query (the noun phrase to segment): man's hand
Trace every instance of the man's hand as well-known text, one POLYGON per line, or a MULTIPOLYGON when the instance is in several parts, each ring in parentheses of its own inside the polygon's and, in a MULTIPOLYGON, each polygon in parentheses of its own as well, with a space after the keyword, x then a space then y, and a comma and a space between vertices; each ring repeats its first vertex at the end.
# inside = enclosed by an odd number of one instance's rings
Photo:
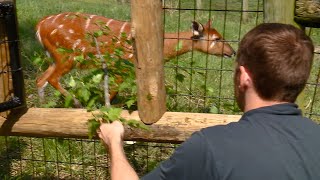
POLYGON ((98 133, 99 136, 104 142, 108 147, 111 158, 111 179, 114 180, 138 180, 139 178, 137 174, 133 168, 132 168, 127 159, 125 155, 122 143, 123 141, 124 132, 124 128, 121 122, 119 121, 114 121, 113 123, 109 124, 104 123, 100 127, 98 133))
POLYGON ((103 140, 106 145, 108 145, 109 149, 113 144, 121 144, 124 134, 124 128, 121 122, 119 121, 114 121, 114 122, 110 124, 105 124, 107 123, 102 124, 99 129, 100 129, 100 132, 98 132, 99 137, 103 140))

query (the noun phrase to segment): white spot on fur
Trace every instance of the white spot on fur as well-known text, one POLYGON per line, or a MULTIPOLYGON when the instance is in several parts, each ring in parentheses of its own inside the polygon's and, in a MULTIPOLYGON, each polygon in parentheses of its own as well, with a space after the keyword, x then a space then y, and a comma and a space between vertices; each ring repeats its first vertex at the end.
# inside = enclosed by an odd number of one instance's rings
POLYGON ((49 34, 51 35, 55 34, 57 31, 57 29, 55 29, 49 34))
POLYGON ((90 15, 88 19, 86 20, 85 29, 86 31, 87 29, 88 28, 93 17, 97 16, 95 15, 90 15))
POLYGON ((74 49, 81 43, 81 39, 77 39, 74 44, 73 43, 72 49, 74 49))
POLYGON ((217 40, 215 39, 220 38, 216 35, 214 33, 211 37, 212 40, 217 40))
POLYGON ((119 38, 121 38, 121 34, 122 34, 125 28, 128 23, 126 21, 122 26, 120 30, 120 33, 119 38))
POLYGON ((69 31, 69 33, 73 34, 75 31, 72 29, 67 30, 69 31))
POLYGON ((70 40, 70 37, 68 36, 64 38, 67 40, 70 40))
POLYGON ((209 49, 213 48, 214 47, 216 42, 214 40, 210 45, 209 49))
POLYGON ((132 34, 130 32, 127 38, 129 40, 132 38, 132 34))
POLYGON ((212 38, 210 39, 214 41, 211 43, 209 48, 211 49, 212 48, 215 46, 216 42, 215 40, 219 38, 217 35, 213 34, 211 37, 212 38))
POLYGON ((87 49, 84 47, 82 47, 81 50, 83 52, 87 49))
POLYGON ((131 54, 127 57, 130 58, 134 57, 133 56, 133 54, 131 54))
POLYGON ((45 88, 48 84, 47 80, 41 88, 45 88))
POLYGON ((50 16, 45 19, 47 20, 49 20, 54 17, 52 16, 50 16))
POLYGON ((60 29, 64 27, 64 26, 65 25, 61 24, 57 27, 60 29))
POLYGON ((40 35, 40 27, 42 26, 39 26, 36 32, 36 35, 38 40, 43 47, 42 39, 40 35))
POLYGON ((56 23, 54 22, 63 14, 59 14, 57 15, 56 15, 52 22, 52 23, 56 23))
POLYGON ((106 24, 106 26, 109 26, 112 21, 114 20, 112 19, 110 19, 106 24))

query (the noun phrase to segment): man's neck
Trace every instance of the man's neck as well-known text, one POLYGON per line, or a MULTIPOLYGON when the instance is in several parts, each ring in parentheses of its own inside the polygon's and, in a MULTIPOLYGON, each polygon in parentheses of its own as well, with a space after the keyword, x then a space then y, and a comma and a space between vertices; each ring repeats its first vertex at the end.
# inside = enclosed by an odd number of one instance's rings
POLYGON ((245 103, 244 112, 246 112, 255 109, 267 106, 270 106, 278 104, 288 103, 289 102, 277 101, 269 100, 265 100, 261 98, 255 93, 248 93, 246 97, 245 98, 245 103))

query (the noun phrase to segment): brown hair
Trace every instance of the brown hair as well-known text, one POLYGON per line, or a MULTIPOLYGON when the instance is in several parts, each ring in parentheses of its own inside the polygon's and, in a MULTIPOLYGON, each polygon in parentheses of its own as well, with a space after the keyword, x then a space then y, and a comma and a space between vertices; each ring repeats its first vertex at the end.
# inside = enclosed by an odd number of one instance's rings
POLYGON ((237 55, 237 60, 238 64, 247 68, 251 75, 255 89, 260 97, 265 100, 273 100, 289 102, 294 102, 299 94, 304 88, 309 77, 312 64, 314 47, 310 38, 301 30, 291 25, 275 23, 265 23, 257 26, 246 34, 240 43, 237 55))

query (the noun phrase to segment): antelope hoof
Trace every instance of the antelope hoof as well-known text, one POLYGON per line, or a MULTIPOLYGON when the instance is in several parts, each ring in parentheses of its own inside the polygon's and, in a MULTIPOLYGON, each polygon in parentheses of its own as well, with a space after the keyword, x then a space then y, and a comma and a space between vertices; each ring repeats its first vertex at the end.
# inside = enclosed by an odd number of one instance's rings
POLYGON ((39 98, 40 103, 43 104, 44 102, 44 88, 38 88, 38 92, 39 98))
POLYGON ((75 98, 73 98, 74 102, 74 106, 77 108, 83 108, 82 104, 79 102, 80 101, 75 98))

